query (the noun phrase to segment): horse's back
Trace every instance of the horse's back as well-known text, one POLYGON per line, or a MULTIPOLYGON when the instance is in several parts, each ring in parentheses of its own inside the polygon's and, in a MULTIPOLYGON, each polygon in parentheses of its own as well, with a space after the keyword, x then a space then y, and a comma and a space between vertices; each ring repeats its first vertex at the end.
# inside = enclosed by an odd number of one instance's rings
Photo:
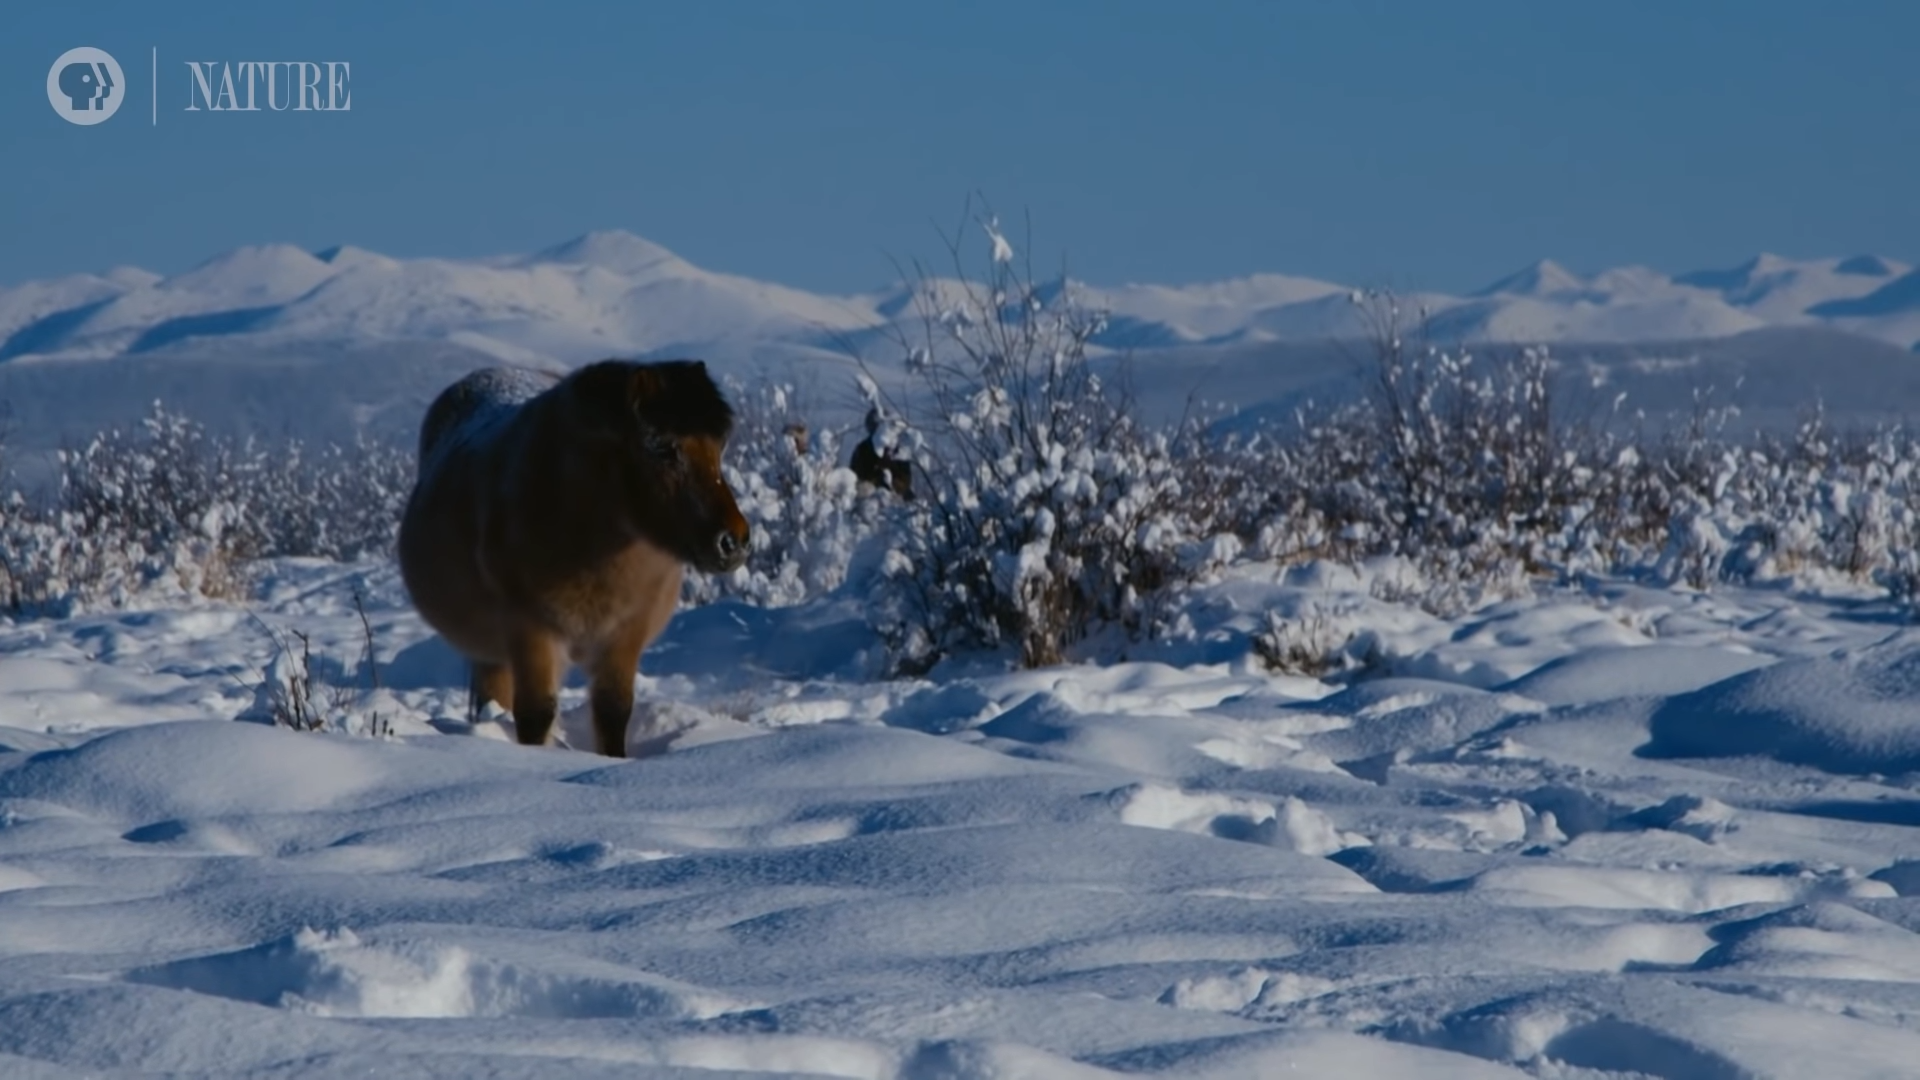
POLYGON ((442 391, 429 406, 420 430, 418 453, 420 480, 425 481, 443 453, 455 446, 469 444, 498 429, 519 407, 555 385, 559 376, 529 368, 493 368, 474 371, 442 391))

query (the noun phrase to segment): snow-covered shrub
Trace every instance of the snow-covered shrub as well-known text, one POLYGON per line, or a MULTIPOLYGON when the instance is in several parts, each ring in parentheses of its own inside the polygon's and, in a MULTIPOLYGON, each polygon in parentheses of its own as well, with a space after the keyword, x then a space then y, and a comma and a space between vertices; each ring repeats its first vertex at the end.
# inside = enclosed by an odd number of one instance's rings
POLYGON ((1251 643, 1254 653, 1268 669, 1281 673, 1318 678, 1355 665, 1356 659, 1347 652, 1354 641, 1354 634, 1342 628, 1323 611, 1310 610, 1295 618, 1286 618, 1276 611, 1268 611, 1261 629, 1253 635, 1251 643))
POLYGON ((1531 576, 1565 569, 1581 527, 1590 519, 1597 468, 1590 445, 1554 415, 1547 353, 1533 349, 1502 358, 1409 344, 1400 334, 1398 309, 1390 295, 1359 298, 1377 322, 1371 391, 1362 401, 1329 411, 1301 411, 1290 425, 1276 425, 1213 447, 1205 467, 1236 478, 1224 486, 1232 526, 1259 556, 1285 562, 1325 558, 1351 563, 1381 555, 1406 559, 1426 591, 1413 599, 1434 610, 1458 610, 1526 588, 1531 576))
MULTIPOLYGON (((914 499, 864 486, 847 466, 839 433, 816 426, 788 384, 731 385, 739 419, 725 469, 754 535, 747 565, 726 576, 689 575, 685 599, 793 605, 853 583, 902 671, 960 650, 1007 647, 1026 664, 1050 663, 1099 628, 1147 634, 1173 624, 1183 590, 1234 560, 1369 562, 1397 569, 1369 577, 1382 597, 1450 614, 1548 582, 1623 573, 1702 590, 1722 581, 1878 586, 1908 605, 1920 603, 1920 442, 1902 429, 1837 433, 1815 412, 1791 435, 1729 436, 1730 411, 1698 396, 1692 417, 1658 436, 1571 413, 1546 351, 1485 355, 1404 341, 1391 297, 1360 297, 1377 322, 1371 395, 1339 409, 1304 410, 1287 423, 1217 432, 1205 414, 1163 429, 1140 422, 1120 369, 1092 345, 1103 321, 1064 281, 1037 283, 989 217, 985 270, 969 278, 954 243, 955 278, 918 275, 916 328, 899 338, 914 388, 897 404, 864 379, 878 451, 912 463, 914 499)), ((58 456, 57 487, 40 498, 0 491, 0 608, 20 614, 116 604, 154 588, 226 596, 243 589, 250 560, 285 555, 351 559, 388 552, 415 472, 411 449, 377 444, 318 448, 222 438, 158 406, 138 429, 104 433, 58 456)), ((1274 661, 1300 667, 1308 660, 1279 627, 1267 643, 1274 661)))
POLYGON ((296 442, 267 446, 245 443, 241 445, 247 485, 236 527, 244 531, 249 549, 258 557, 307 556, 346 561, 392 553, 400 518, 416 477, 416 460, 412 447, 363 437, 350 445, 330 444, 315 448, 296 442))
POLYGON ((370 698, 381 690, 372 628, 360 593, 356 590, 353 597, 363 633, 361 654, 355 665, 316 663, 310 635, 298 629, 274 627, 255 618, 273 646, 273 655, 253 685, 254 701, 240 716, 303 732, 333 732, 380 737, 391 735, 391 719, 368 707, 370 698), (326 672, 331 665, 338 674, 326 672))
POLYGON ((1015 263, 1012 247, 990 216, 979 221, 990 248, 985 271, 969 276, 958 240, 948 244, 957 275, 941 280, 921 270, 915 290, 919 329, 899 342, 918 385, 912 409, 892 411, 915 422, 893 439, 914 464, 917 499, 893 505, 881 578, 871 597, 870 616, 905 671, 923 667, 954 650, 1012 645, 1027 666, 1058 662, 1067 647, 1104 624, 1138 631, 1151 626, 1161 603, 1183 584, 1238 556, 1243 543, 1214 525, 1215 514, 1186 499, 1189 453, 1178 435, 1141 426, 1126 392, 1096 371, 1090 343, 1104 323, 1101 314, 1082 305, 1065 282, 1041 284, 1015 263))
POLYGON ((6 539, 9 605, 17 611, 60 609, 82 604, 119 604, 145 588, 164 588, 228 596, 240 586, 241 565, 249 555, 234 524, 240 516, 233 478, 237 461, 209 440, 199 426, 156 405, 137 434, 109 431, 58 455, 58 491, 50 504, 36 504, 14 491, 6 539))
POLYGON ((81 606, 122 604, 139 592, 155 589, 233 597, 245 588, 245 563, 263 557, 304 556, 350 559, 389 550, 415 471, 411 451, 372 442, 310 451, 295 441, 276 445, 211 436, 201 425, 157 404, 137 430, 110 430, 57 455, 58 490, 37 501, 16 490, 0 497, 0 597, 15 612, 57 612, 81 606))
POLYGON ((879 527, 889 496, 864 486, 842 462, 836 432, 811 425, 790 384, 764 384, 750 388, 730 379, 726 388, 737 415, 724 472, 751 530, 751 550, 745 565, 725 575, 686 574, 685 600, 696 604, 729 597, 764 606, 789 606, 830 591, 842 584, 857 545, 879 527))
POLYGON ((1719 569, 1720 577, 1740 579, 1800 577, 1822 572, 1852 581, 1879 583, 1897 597, 1911 596, 1910 576, 1916 542, 1920 542, 1920 444, 1900 428, 1844 433, 1831 431, 1818 411, 1803 422, 1791 439, 1762 436, 1730 453, 1731 460, 1705 496, 1711 498, 1710 513, 1730 549, 1719 569))
POLYGON ((1690 417, 1658 437, 1571 415, 1545 350, 1486 356, 1404 341, 1391 296, 1360 296, 1376 325, 1372 392, 1352 406, 1297 414, 1292 423, 1237 434, 1183 460, 1189 488, 1210 490, 1253 555, 1286 563, 1321 558, 1350 563, 1385 556, 1405 561, 1391 596, 1446 615, 1553 580, 1624 572, 1700 589, 1727 580, 1830 578, 1881 585, 1897 596, 1915 595, 1920 533, 1920 446, 1901 430, 1836 435, 1816 412, 1790 438, 1727 435, 1732 409, 1714 406, 1703 390, 1690 417))
MULTIPOLYGON (((1821 574, 1880 583, 1899 596, 1920 589, 1912 474, 1920 449, 1897 432, 1838 440, 1813 421, 1790 441, 1726 436, 1731 411, 1699 396, 1692 418, 1663 436, 1613 427, 1620 400, 1581 416, 1571 411, 1545 349, 1483 355, 1404 341, 1392 297, 1359 297, 1377 319, 1372 392, 1348 407, 1298 413, 1293 423, 1215 435, 1199 420, 1158 431, 1140 423, 1123 387, 1108 384, 1091 343, 1101 324, 1064 283, 1036 284, 990 218, 982 221, 991 251, 986 272, 969 277, 954 243, 955 277, 918 277, 919 332, 898 342, 918 383, 914 424, 898 439, 913 459, 924 499, 887 506, 878 526, 885 551, 869 614, 906 671, 958 650, 1011 645, 1029 666, 1058 661, 1066 648, 1101 625, 1145 633, 1161 627, 1185 587, 1235 559, 1389 561, 1400 571, 1373 579, 1391 598, 1449 615, 1550 582, 1623 572, 1703 589, 1718 581, 1821 574)), ((1299 662, 1288 642, 1271 637, 1276 660, 1299 662)))

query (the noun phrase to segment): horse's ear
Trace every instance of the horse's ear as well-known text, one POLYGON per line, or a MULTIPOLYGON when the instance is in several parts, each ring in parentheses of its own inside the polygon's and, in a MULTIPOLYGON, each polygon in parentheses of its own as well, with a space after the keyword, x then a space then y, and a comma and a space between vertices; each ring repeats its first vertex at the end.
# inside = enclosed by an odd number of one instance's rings
POLYGON ((632 368, 627 388, 628 404, 631 410, 637 413, 644 411, 647 405, 659 397, 663 389, 657 372, 649 367, 637 367, 632 368))

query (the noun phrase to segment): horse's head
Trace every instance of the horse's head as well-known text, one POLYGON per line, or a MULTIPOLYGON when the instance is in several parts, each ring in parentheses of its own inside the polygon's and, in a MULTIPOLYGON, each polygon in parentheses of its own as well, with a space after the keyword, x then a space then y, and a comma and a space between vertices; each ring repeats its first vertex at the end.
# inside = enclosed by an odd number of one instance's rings
POLYGON ((622 435, 619 442, 625 462, 627 508, 639 530, 654 543, 702 571, 723 573, 743 565, 748 553, 750 530, 722 473, 721 458, 732 429, 733 412, 701 361, 688 360, 653 363, 610 362, 593 367, 609 369, 621 391, 606 404, 619 403, 614 423, 622 435))

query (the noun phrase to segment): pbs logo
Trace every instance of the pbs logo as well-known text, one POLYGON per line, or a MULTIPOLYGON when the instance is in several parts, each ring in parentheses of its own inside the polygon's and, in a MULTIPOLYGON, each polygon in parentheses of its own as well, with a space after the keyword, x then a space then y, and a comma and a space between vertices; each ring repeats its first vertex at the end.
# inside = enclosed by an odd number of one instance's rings
POLYGON ((103 122, 114 115, 125 96, 125 84, 122 69, 116 60, 104 50, 92 47, 78 47, 63 53, 53 64, 47 78, 48 98, 55 112, 69 122, 80 125, 91 125, 103 122))

